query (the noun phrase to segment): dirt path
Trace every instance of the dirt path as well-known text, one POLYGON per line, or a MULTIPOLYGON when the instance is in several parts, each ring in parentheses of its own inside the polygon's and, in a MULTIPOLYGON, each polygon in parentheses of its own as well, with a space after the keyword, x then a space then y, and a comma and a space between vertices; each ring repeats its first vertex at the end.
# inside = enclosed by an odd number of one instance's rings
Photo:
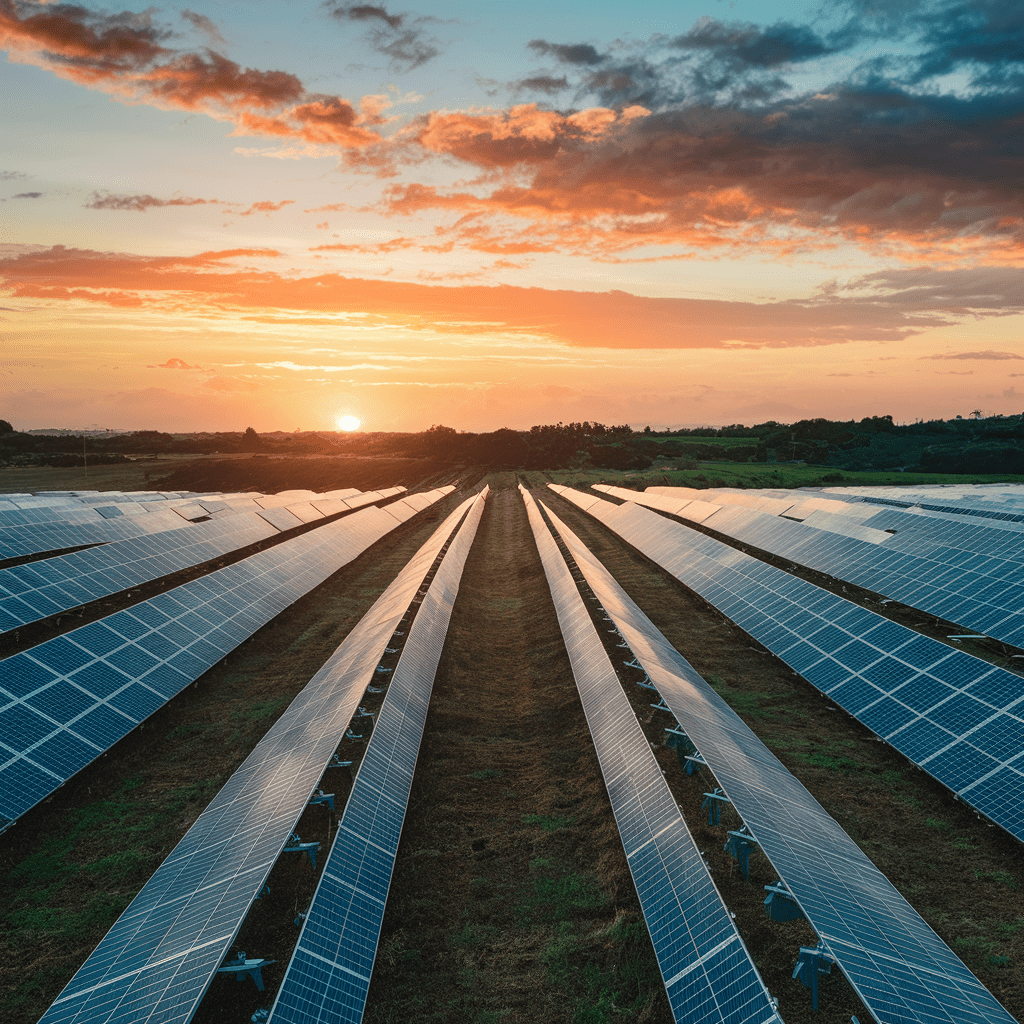
POLYGON ((467 565, 437 677, 385 920, 381 948, 368 1002, 368 1021, 464 1021, 540 1022, 571 1021, 581 1007, 598 1007, 603 999, 635 1010, 616 1019, 671 1021, 649 940, 635 941, 642 920, 522 501, 510 473, 492 480, 492 493, 467 565))

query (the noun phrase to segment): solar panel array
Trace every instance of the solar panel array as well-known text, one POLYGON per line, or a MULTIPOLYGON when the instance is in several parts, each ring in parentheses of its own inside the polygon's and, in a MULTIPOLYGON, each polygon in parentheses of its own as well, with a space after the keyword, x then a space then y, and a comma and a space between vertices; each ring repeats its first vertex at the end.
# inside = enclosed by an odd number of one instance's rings
MULTIPOLYGON (((272 618, 396 526, 400 520, 379 508, 367 508, 141 603, 0 661, 0 818, 14 820, 103 752, 272 618)), ((428 492, 434 501, 447 490, 428 492)))
POLYGON ((574 581, 532 498, 521 488, 621 838, 657 958, 674 1019, 682 1024, 749 1024, 780 1021, 772 1001, 677 806, 614 671, 574 581))
MULTIPOLYGON (((1024 524, 1024 489, 1018 484, 955 486, 941 485, 912 487, 854 487, 842 489, 843 498, 867 503, 907 507, 914 505, 932 512, 994 520, 1004 524, 1024 524)), ((837 489, 828 488, 829 493, 837 489)))
MULTIPOLYGON (((15 502, 0 500, 0 560, 75 547, 113 542, 181 528, 191 522, 230 516, 245 511, 262 512, 305 499, 307 504, 317 500, 341 500, 347 509, 404 491, 402 486, 380 491, 370 491, 361 497, 351 489, 327 492, 321 495, 307 491, 272 496, 225 494, 124 495, 117 492, 105 492, 101 495, 60 498, 49 496, 14 496, 23 507, 13 507, 15 502)), ((269 514, 263 517, 280 529, 289 529, 308 519, 283 512, 278 522, 269 514)))
POLYGON ((201 563, 277 534, 277 530, 264 520, 249 512, 229 518, 111 543, 11 568, 0 570, 0 633, 51 615, 201 563))
POLYGON ((1024 790, 1024 681, 1018 676, 924 636, 636 504, 618 505, 551 484, 552 488, 578 504, 729 617, 782 660, 882 738, 1015 837, 1024 840, 1024 808, 1019 797, 1024 790))
POLYGON ((376 722, 295 949, 270 1014, 270 1022, 354 1024, 362 1020, 391 879, 434 680, 465 562, 476 533, 488 488, 475 498, 460 530, 445 555, 417 611, 376 722))
POLYGON ((138 894, 41 1019, 45 1022, 119 1022, 131 1024, 141 1019, 180 1023, 190 1019, 327 766, 388 643, 435 558, 473 499, 469 499, 445 519, 261 740, 138 894))
MULTIPOLYGON (((179 528, 124 541, 115 542, 6 569, 0 569, 0 633, 120 591, 196 565, 323 517, 320 511, 304 519, 293 514, 294 506, 271 511, 244 512, 191 525, 179 522, 179 528)), ((338 501, 343 511, 381 499, 383 492, 357 493, 357 497, 338 501)))
POLYGON ((875 1019, 883 1024, 996 1024, 1010 1024, 1012 1018, 831 817, 675 649, 571 530, 549 512, 550 518, 592 590, 653 683, 793 897, 875 1019))
MULTIPOLYGON (((829 574, 1008 643, 1024 646, 1024 565, 1012 560, 978 559, 978 569, 964 567, 962 556, 956 564, 919 554, 895 550, 860 537, 822 530, 806 523, 734 505, 702 520, 705 527, 814 569, 829 574)), ((671 500, 614 487, 600 488, 620 498, 670 511, 671 500)), ((888 540, 890 535, 878 530, 874 531, 888 540)), ((865 522, 858 529, 871 529, 865 522)))

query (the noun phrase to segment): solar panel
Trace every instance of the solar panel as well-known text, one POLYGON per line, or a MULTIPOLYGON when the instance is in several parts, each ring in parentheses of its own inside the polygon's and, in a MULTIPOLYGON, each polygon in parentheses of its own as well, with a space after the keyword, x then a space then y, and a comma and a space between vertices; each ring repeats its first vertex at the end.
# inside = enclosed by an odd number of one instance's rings
MULTIPOLYGON (((818 527, 822 511, 811 512, 803 523, 745 508, 729 507, 703 519, 703 525, 715 531, 873 591, 1012 644, 1024 645, 1024 584, 1020 583, 1023 564, 1013 560, 994 560, 976 570, 964 570, 961 559, 941 560, 905 550, 889 550, 890 534, 860 524, 822 532, 818 527)), ((599 485, 600 489, 639 504, 651 504, 664 510, 665 498, 599 485)), ((677 514, 687 517, 686 509, 677 514)))
POLYGON ((842 829, 663 636, 574 533, 552 513, 548 514, 594 593, 705 762, 799 906, 875 1019, 883 1024, 905 1024, 910 1021, 932 1024, 1009 1022, 1013 1019, 941 940, 842 829))
POLYGON ((372 507, 303 535, 0 662, 0 817, 11 820, 24 813, 124 735, 269 620, 393 528, 397 522, 381 510, 372 507), (67 690, 53 688, 63 681, 87 697, 90 708, 64 720, 62 709, 53 703, 67 690), (46 743, 66 734, 75 754, 56 763, 49 758, 46 743))
POLYGON ((775 1007, 698 850, 616 676, 569 571, 530 495, 520 487, 527 509, 628 862, 660 968, 674 1019, 679 1022, 779 1022, 775 1007))
POLYGON ((362 1020, 392 873, 434 680, 464 565, 474 538, 488 489, 474 499, 464 522, 441 563, 415 617, 369 741, 295 949, 270 1014, 272 1023, 328 1021, 337 1024, 362 1020))
MULTIPOLYGON (((1024 781, 1024 689, 1020 677, 928 638, 728 546, 634 504, 589 503, 588 512, 710 602, 791 667, 882 738, 1016 838, 1024 840, 1024 808, 1019 799, 1024 781), (964 695, 980 703, 985 717, 978 725, 954 724, 949 713, 949 703, 964 695)), ((551 485, 570 501, 580 492, 551 485)))
POLYGON ((142 1019, 181 1023, 190 1019, 329 762, 394 631, 437 554, 472 500, 467 500, 441 524, 244 761, 131 903, 41 1019, 47 1024, 76 1021, 133 1023, 142 1019))
POLYGON ((101 555, 90 549, 0 571, 0 633, 44 617, 201 563, 278 534, 275 529, 256 515, 243 513, 220 522, 201 523, 194 526, 104 545, 101 555))

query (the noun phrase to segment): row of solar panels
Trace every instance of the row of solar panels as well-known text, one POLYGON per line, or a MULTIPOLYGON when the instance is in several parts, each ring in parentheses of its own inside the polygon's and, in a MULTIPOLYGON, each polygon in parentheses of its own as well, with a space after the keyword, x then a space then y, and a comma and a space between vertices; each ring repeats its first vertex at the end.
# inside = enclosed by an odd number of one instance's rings
MULTIPOLYGON (((885 1024, 951 1024, 1007 1024, 1012 1018, 920 917, 842 829, 663 636, 574 533, 547 509, 553 526, 595 596, 691 741, 796 903, 876 1020, 885 1024)), ((665 783, 609 664, 560 556, 544 553, 543 526, 534 524, 553 595, 597 745, 612 802, 624 805, 620 829, 626 851, 657 848, 660 832, 676 807, 659 807, 658 795, 665 783)), ((668 992, 678 1021, 717 1019, 701 1005, 712 998, 728 1010, 721 1020, 755 1020, 765 1009, 742 1015, 743 993, 756 991, 738 955, 732 964, 706 962, 706 993, 690 992, 688 1002, 678 1008, 668 992)), ((639 891, 661 890, 656 901, 662 914, 668 899, 660 876, 679 856, 657 858, 652 850, 633 867, 639 891)), ((707 886, 706 869, 698 856, 688 860, 682 920, 707 886)), ((704 909, 698 918, 707 929, 716 915, 704 909)), ((720 939, 722 952, 733 946, 729 939, 720 939)), ((677 938, 669 945, 677 949, 687 942, 677 938)), ((650 927, 658 948, 658 926, 650 927)))
POLYGON ((591 495, 553 485, 554 489, 597 518, 741 626, 774 654, 902 753, 1015 837, 1024 840, 1024 809, 1019 798, 1024 789, 1024 685, 1020 677, 910 630, 855 604, 635 504, 616 505, 591 495))
POLYGON ((372 497, 360 498, 361 492, 351 488, 319 494, 308 491, 290 491, 275 495, 229 494, 180 497, 157 501, 116 503, 92 507, 71 508, 44 506, 16 512, 0 512, 0 560, 26 556, 43 552, 128 539, 180 528, 188 524, 253 511, 279 529, 289 529, 303 522, 313 521, 379 498, 405 491, 402 486, 382 492, 365 492, 372 497))
MULTIPOLYGON (((227 517, 189 525, 179 521, 178 528, 111 543, 0 570, 0 633, 204 562, 287 531, 313 520, 295 515, 293 506, 233 514, 227 517)), ((345 499, 334 499, 340 511, 347 511, 401 492, 399 488, 385 491, 359 492, 345 499)))
MULTIPOLYGON (((475 499, 470 498, 446 518, 288 707, 175 847, 44 1015, 43 1022, 135 1022, 142 1019, 184 1023, 191 1018, 336 750, 376 668, 430 568, 475 499)), ((349 935, 350 956, 371 967, 376 940, 366 929, 349 935)), ((380 750, 392 727, 393 713, 382 708, 370 747, 380 750)), ((356 781, 380 774, 367 749, 356 781)), ((453 582, 447 579, 440 586, 447 595, 453 582)), ((439 647, 444 634, 427 641, 439 647)), ((402 675, 420 683, 416 671, 402 675)), ((378 845, 382 840, 372 833, 367 840, 378 845)))
POLYGON ((521 489, 530 521, 629 866, 652 941, 674 1019, 681 1024, 704 1022, 719 1024, 767 1024, 781 1019, 679 810, 621 686, 568 569, 529 493, 521 489))
POLYGON ((453 489, 449 487, 401 500, 395 513, 378 507, 365 509, 32 648, 0 662, 0 818, 14 820, 86 765, 271 619, 405 519, 453 489))
MULTIPOLYGON (((1000 640, 1024 647, 1024 564, 1016 560, 979 557, 975 567, 969 567, 961 557, 955 564, 919 554, 886 548, 876 542, 815 528, 809 521, 797 522, 750 508, 724 507, 701 519, 702 525, 732 538, 850 582, 1000 640)), ((606 493, 688 518, 689 501, 676 506, 674 499, 597 484, 606 493)))
POLYGON ((474 539, 488 491, 486 487, 473 501, 464 521, 436 573, 416 613, 356 777, 333 844, 269 1018, 271 1024, 357 1024, 362 1020, 386 903, 436 671, 465 564, 474 539))

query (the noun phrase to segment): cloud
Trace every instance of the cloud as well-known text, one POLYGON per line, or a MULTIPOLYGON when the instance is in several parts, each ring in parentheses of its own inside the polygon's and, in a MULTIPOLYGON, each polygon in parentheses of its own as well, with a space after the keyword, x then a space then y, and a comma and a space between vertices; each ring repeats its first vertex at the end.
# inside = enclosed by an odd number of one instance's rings
POLYGON ((1024 360, 1024 356, 1015 353, 991 350, 970 352, 945 353, 919 357, 923 359, 936 360, 992 360, 996 361, 1011 360, 1024 360))
POLYGON ((85 203, 83 208, 143 212, 152 207, 182 206, 184 207, 208 204, 219 204, 221 200, 177 196, 169 199, 159 199, 148 194, 132 195, 101 194, 95 191, 89 202, 85 203))
MULTIPOLYGON (((449 287, 347 277, 332 273, 293 278, 267 268, 237 266, 242 260, 281 255, 273 250, 231 250, 184 256, 135 256, 56 247, 0 258, 0 274, 14 297, 42 300, 81 301, 141 308, 185 310, 197 316, 278 316, 340 314, 359 317, 362 324, 396 330, 429 330, 445 334, 508 333, 575 347, 629 349, 768 348, 827 345, 858 341, 897 341, 937 327, 954 325, 978 313, 966 307, 915 308, 903 299, 889 302, 886 293, 832 293, 807 300, 760 303, 635 296, 621 291, 593 292, 480 285, 449 287)), ((990 311, 986 315, 1004 315, 1010 311, 990 311)))
POLYGON ((202 367, 195 365, 191 365, 181 359, 172 357, 162 364, 147 364, 147 368, 160 368, 176 370, 201 370, 202 367))
POLYGON ((42 197, 44 193, 40 192, 23 192, 11 197, 15 199, 34 199, 42 197))
POLYGON ((351 21, 364 24, 367 29, 367 40, 372 48, 389 59, 389 65, 393 70, 407 72, 423 66, 442 52, 441 45, 437 39, 428 34, 423 26, 436 19, 421 17, 410 21, 409 16, 404 14, 391 14, 382 6, 362 4, 339 4, 330 8, 331 15, 339 21, 351 21))
POLYGON ((528 47, 538 55, 551 56, 562 63, 579 66, 592 66, 600 64, 608 59, 608 55, 599 53, 591 44, 554 44, 541 39, 534 39, 528 43, 528 47))
POLYGON ((241 211, 240 216, 250 216, 256 213, 264 213, 268 214, 279 210, 295 202, 292 200, 285 200, 280 202, 262 201, 254 202, 248 209, 241 211))
POLYGON ((181 17, 192 24, 194 28, 201 32, 213 43, 217 43, 224 45, 226 41, 212 20, 206 16, 187 9, 181 10, 181 17))
MULTIPOLYGON (((188 110, 235 123, 235 134, 263 135, 344 146, 363 146, 380 141, 380 137, 362 126, 364 120, 349 101, 333 96, 307 94, 299 78, 285 71, 245 68, 210 48, 201 53, 177 52, 164 45, 175 33, 153 21, 153 10, 137 14, 100 15, 79 6, 15 0, 0 0, 0 47, 6 48, 14 60, 36 64, 59 76, 88 87, 102 90, 127 103, 148 103, 160 108, 188 110), (324 121, 333 123, 333 131, 326 127, 324 121)), ((203 18, 198 21, 184 16, 201 27, 203 18)))
POLYGON ((22 172, 12 171, 0 171, 0 181, 6 181, 22 179, 28 176, 22 172))
POLYGON ((564 75, 558 78, 550 75, 538 75, 521 79, 513 83, 513 88, 518 90, 540 92, 551 94, 563 91, 569 88, 569 82, 564 75))
POLYGON ((749 23, 724 23, 708 16, 702 16, 687 33, 675 37, 670 44, 674 48, 686 51, 701 51, 725 60, 734 67, 750 66, 764 68, 806 61, 832 53, 839 47, 828 43, 810 28, 781 21, 763 29, 749 23))

